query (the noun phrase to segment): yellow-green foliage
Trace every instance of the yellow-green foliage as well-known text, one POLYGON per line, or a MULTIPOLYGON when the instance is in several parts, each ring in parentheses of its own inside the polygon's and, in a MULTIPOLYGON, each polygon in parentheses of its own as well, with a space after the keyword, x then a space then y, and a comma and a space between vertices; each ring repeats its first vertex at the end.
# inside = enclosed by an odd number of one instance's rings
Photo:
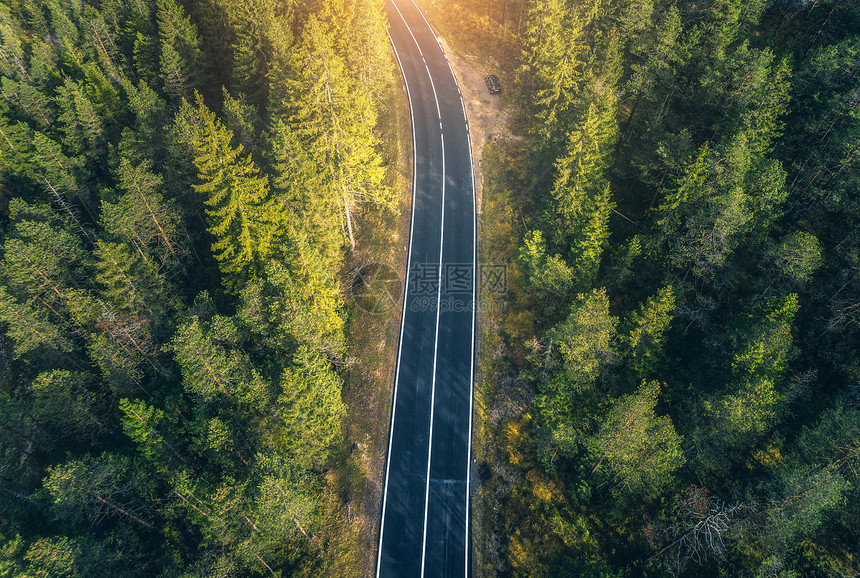
POLYGON ((250 156, 243 155, 243 146, 231 146, 233 135, 207 107, 198 95, 197 117, 200 124, 199 139, 194 143, 196 150, 195 163, 201 183, 194 186, 195 190, 203 195, 209 218, 209 231, 214 238, 212 249, 230 288, 235 292, 250 275, 261 275, 264 264, 277 248, 282 234, 279 212, 267 202, 269 195, 268 177, 261 175, 250 156))

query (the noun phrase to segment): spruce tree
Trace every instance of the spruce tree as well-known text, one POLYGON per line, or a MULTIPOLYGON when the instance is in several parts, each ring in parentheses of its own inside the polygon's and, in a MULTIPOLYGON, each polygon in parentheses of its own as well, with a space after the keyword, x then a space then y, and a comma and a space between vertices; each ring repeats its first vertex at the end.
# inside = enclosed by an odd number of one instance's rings
POLYGON ((269 201, 269 179, 260 174, 252 159, 243 155, 242 145, 235 148, 231 145, 232 134, 202 102, 198 100, 199 135, 195 143, 196 155, 194 160, 200 183, 193 188, 203 195, 207 210, 209 231, 214 238, 212 249, 231 291, 238 291, 248 278, 260 275, 266 262, 278 245, 281 217, 269 201))
POLYGON ((342 223, 351 246, 355 246, 355 214, 360 203, 370 202, 383 209, 395 210, 396 201, 391 190, 383 181, 384 173, 379 155, 375 149, 377 142, 373 130, 376 119, 368 96, 349 76, 344 63, 334 49, 331 30, 313 16, 306 23, 303 41, 297 48, 294 72, 288 103, 291 124, 312 157, 318 164, 317 172, 323 176, 329 202, 337 204, 342 215, 342 223))
POLYGON ((160 69, 163 86, 166 93, 177 100, 191 95, 201 84, 201 54, 200 41, 196 28, 184 11, 181 5, 172 0, 157 0, 157 19, 160 48, 160 69))
POLYGON ((581 291, 591 287, 596 278, 603 250, 609 235, 608 222, 609 214, 614 207, 611 198, 611 192, 605 173, 609 161, 608 156, 617 139, 617 127, 614 117, 615 100, 607 96, 600 104, 592 103, 580 126, 570 134, 565 154, 556 163, 556 176, 552 191, 553 211, 550 218, 555 232, 553 240, 555 246, 567 250, 569 263, 574 271, 574 286, 581 291))

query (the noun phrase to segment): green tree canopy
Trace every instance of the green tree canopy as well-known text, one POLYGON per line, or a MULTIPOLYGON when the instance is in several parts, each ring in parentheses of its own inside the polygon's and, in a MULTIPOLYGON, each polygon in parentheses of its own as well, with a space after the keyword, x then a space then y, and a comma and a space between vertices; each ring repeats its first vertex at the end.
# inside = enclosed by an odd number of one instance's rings
POLYGON ((286 369, 281 379, 281 393, 278 399, 279 412, 283 425, 280 442, 298 463, 308 466, 325 462, 328 452, 341 436, 341 419, 347 410, 341 398, 341 381, 323 357, 304 347, 295 354, 293 365, 286 369))
POLYGON ((590 442, 599 458, 591 472, 596 473, 604 463, 610 473, 604 475, 604 483, 633 494, 655 495, 663 487, 670 482, 670 475, 686 462, 681 447, 681 438, 676 432, 669 416, 656 416, 655 410, 661 386, 658 381, 643 384, 637 393, 621 397, 615 401, 605 417, 597 433, 591 438, 590 442))

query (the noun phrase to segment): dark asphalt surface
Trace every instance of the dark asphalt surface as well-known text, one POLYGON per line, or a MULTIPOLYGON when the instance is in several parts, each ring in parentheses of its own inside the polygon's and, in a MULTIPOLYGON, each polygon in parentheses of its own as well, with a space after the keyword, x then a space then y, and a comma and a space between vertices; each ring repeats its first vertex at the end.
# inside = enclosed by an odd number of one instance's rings
POLYGON ((467 121, 455 78, 432 30, 412 0, 386 0, 391 36, 408 88, 413 125, 414 155, 414 194, 408 275, 388 453, 377 569, 378 577, 469 576, 469 480, 471 412, 474 348, 474 297, 478 273, 475 266, 475 204, 467 121))

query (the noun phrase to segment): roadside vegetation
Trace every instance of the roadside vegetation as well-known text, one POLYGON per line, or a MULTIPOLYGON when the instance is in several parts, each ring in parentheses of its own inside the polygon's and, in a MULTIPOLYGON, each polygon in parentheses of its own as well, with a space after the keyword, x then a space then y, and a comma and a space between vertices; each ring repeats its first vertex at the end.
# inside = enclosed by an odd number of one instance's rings
POLYGON ((852 576, 858 574, 860 424, 858 183, 860 7, 846 1, 715 0, 693 3, 653 0, 452 2, 445 16, 432 0, 422 3, 458 47, 480 44, 473 21, 493 29, 490 38, 513 35, 517 58, 511 63, 491 41, 478 50, 489 69, 498 63, 514 111, 513 136, 485 146, 481 257, 483 264, 508 262, 506 295, 483 294, 475 451, 480 479, 475 512, 477 568, 486 576, 852 576))
POLYGON ((87 1, 9 0, 0 4, 0 242, 0 576, 187 576, 358 575, 375 521, 373 482, 382 461, 371 413, 382 423, 387 412, 385 361, 391 340, 384 335, 372 342, 354 330, 362 315, 345 297, 357 259, 381 260, 397 268, 405 151, 399 145, 403 114, 380 1, 293 2, 216 0, 87 1), (379 375, 370 395, 357 391, 371 380, 355 362, 373 350, 381 358, 365 367, 379 375))

